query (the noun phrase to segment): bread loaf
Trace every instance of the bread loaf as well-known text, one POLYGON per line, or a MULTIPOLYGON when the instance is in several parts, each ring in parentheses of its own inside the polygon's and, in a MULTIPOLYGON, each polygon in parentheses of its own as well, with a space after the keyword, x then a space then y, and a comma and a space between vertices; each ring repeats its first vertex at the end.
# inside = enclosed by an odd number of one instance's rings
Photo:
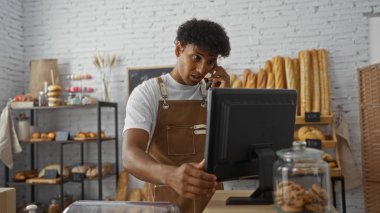
POLYGON ((318 57, 320 73, 321 91, 321 115, 330 115, 330 90, 329 85, 328 68, 328 64, 327 51, 324 49, 320 49, 318 52, 318 57))
POLYGON ((234 74, 229 74, 230 79, 230 83, 232 86, 233 82, 237 79, 237 76, 234 74))
POLYGON ((251 72, 248 77, 247 84, 246 82, 246 87, 244 88, 257 88, 257 74, 256 74, 252 72, 251 72))
POLYGON ((284 61, 282 57, 278 56, 273 58, 273 72, 275 76, 275 88, 278 89, 285 89, 286 87, 286 79, 285 74, 284 61))
POLYGON ((267 78, 265 77, 267 77, 266 73, 264 69, 260 68, 257 74, 257 88, 266 88, 267 78))
POLYGON ((269 60, 268 59, 265 63, 265 71, 268 73, 272 73, 272 62, 269 60))
POLYGON ((249 75, 251 75, 249 74, 253 72, 249 69, 244 69, 242 79, 242 87, 245 88, 246 88, 247 83, 249 75))
POLYGON ((242 81, 238 79, 236 79, 232 84, 232 86, 230 87, 235 88, 242 88, 242 81))
POLYGON ((298 138, 303 141, 305 141, 307 139, 312 139, 325 140, 325 137, 322 131, 316 127, 308 126, 302 126, 298 131, 298 138))
POLYGON ((297 115, 300 115, 300 70, 299 59, 295 58, 296 59, 292 59, 292 61, 294 73, 295 80, 297 93, 297 107, 296 109, 297 115))
POLYGON ((129 177, 128 174, 127 170, 123 169, 120 173, 119 175, 117 187, 117 191, 115 200, 118 201, 123 201, 127 200, 128 182, 129 177))
POLYGON ((295 76, 292 62, 291 58, 287 57, 285 58, 284 59, 285 64, 286 82, 286 88, 291 89, 297 90, 296 89, 295 76))
POLYGON ((312 105, 312 112, 316 112, 319 113, 321 109, 320 94, 320 80, 318 56, 318 54, 317 50, 311 50, 313 69, 312 68, 313 83, 312 81, 313 86, 312 105))
POLYGON ((273 72, 269 72, 268 74, 267 72, 267 84, 266 88, 269 89, 274 89, 275 87, 275 80, 273 72))
POLYGON ((311 72, 312 66, 311 55, 309 51, 301 51, 300 54, 300 106, 300 116, 304 116, 306 112, 311 112, 311 97, 312 93, 311 86, 311 72))
POLYGON ((60 164, 51 164, 46 166, 39 172, 38 176, 39 178, 43 178, 45 175, 45 171, 48 170, 56 170, 58 174, 59 175, 63 174, 64 177, 68 177, 70 175, 70 171, 68 166, 64 165, 63 166, 63 171, 61 174, 60 164))

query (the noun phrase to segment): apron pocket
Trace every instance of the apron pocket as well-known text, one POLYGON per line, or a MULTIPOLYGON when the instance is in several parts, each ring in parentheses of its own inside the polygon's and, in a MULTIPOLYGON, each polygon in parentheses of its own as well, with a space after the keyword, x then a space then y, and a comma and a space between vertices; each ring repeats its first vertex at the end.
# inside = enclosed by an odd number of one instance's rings
POLYGON ((194 136, 194 132, 193 126, 189 125, 175 126, 169 125, 171 126, 167 126, 167 139, 168 151, 168 155, 191 155, 195 154, 194 136))

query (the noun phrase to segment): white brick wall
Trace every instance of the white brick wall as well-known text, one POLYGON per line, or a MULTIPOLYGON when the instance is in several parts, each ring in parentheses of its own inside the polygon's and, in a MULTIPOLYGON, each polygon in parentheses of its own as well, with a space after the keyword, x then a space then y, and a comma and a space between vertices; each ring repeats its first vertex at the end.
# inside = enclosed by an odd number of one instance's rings
POLYGON ((23 52, 23 22, 21 1, 0 0, 0 71, 0 109, 2 110, 6 103, 9 97, 13 97, 15 94, 23 92, 24 84, 24 80, 23 75, 24 75, 23 52))
MULTIPOLYGON (((2 111, 9 98, 17 94, 24 92, 24 83, 25 85, 24 76, 23 33, 23 25, 22 4, 20 0, 10 1, 12 0, 0 0, 0 92, 0 112, 2 111)), ((14 168, 19 169, 24 167, 24 158, 18 154, 17 160, 16 158, 14 168)), ((25 199, 25 188, 21 186, 16 188, 17 190, 17 199, 21 200, 25 199)), ((4 186, 4 168, 2 163, 0 163, 0 186, 4 186)))
MULTIPOLYGON (((23 2, 23 14, 24 34, 20 33, 22 24, 18 23, 21 18, 20 4, 5 0, 6 9, 0 8, 0 28, 8 27, 8 31, 19 39, 14 43, 0 41, 0 48, 7 47, 14 57, 4 56, 0 52, 0 89, 10 87, 9 79, 10 74, 20 73, 14 77, 18 82, 16 88, 22 91, 22 77, 22 71, 27 69, 29 60, 39 58, 58 58, 62 77, 66 74, 78 71, 93 73, 96 78, 87 84, 94 87, 98 86, 98 78, 90 59, 96 52, 117 54, 120 58, 112 76, 111 99, 119 103, 119 128, 120 134, 123 126, 125 99, 125 68, 129 66, 150 66, 175 64, 173 45, 177 26, 184 21, 193 17, 210 19, 223 24, 230 37, 232 50, 230 57, 220 62, 230 72, 240 74, 245 67, 256 69, 263 65, 264 61, 276 55, 295 56, 298 50, 313 48, 328 48, 329 54, 332 105, 335 112, 337 105, 343 105, 348 123, 356 162, 360 164, 360 149, 356 68, 368 64, 368 25, 363 13, 380 12, 380 0, 355 0, 351 1, 339 0, 335 1, 327 0, 310 1, 306 0, 279 0, 256 1, 242 0, 228 1, 224 0, 192 1, 169 0, 163 1, 127 1, 118 0, 110 1, 92 0, 72 1, 68 0, 56 1, 46 1, 31 0, 23 2), (24 44, 25 64, 21 67, 22 55, 22 46, 19 41, 24 36, 24 44), (17 17, 9 21, 4 22, 4 18, 17 17), (17 22, 10 28, 9 22, 17 22), (17 8, 16 13, 8 12, 17 8), (5 70, 2 63, 7 64, 5 70), (20 26, 15 31, 14 26, 20 26), (4 74, 3 69, 9 74, 4 74)), ((40 119, 40 124, 47 129, 90 129, 95 128, 94 112, 62 112, 53 126, 49 125, 48 113, 40 119)), ((348 212, 364 212, 361 190, 347 193, 348 212)), ((40 153, 50 153, 48 157, 41 157, 39 162, 40 166, 51 161, 56 150, 52 147, 44 147, 45 151, 40 153)), ((75 155, 77 147, 69 148, 73 150, 65 155, 69 159, 75 155)), ((14 93, 5 95, 0 94, 1 102, 14 93)), ((68 192, 77 193, 73 185, 68 192)), ((113 132, 109 124, 105 131, 113 132)), ((104 149, 111 154, 111 148, 104 149)), ((28 71, 24 75, 28 80, 28 71)), ((111 124, 111 118, 105 118, 111 124)), ((94 95, 99 95, 100 88, 94 95)), ((3 29, 0 33, 3 37, 3 29)))

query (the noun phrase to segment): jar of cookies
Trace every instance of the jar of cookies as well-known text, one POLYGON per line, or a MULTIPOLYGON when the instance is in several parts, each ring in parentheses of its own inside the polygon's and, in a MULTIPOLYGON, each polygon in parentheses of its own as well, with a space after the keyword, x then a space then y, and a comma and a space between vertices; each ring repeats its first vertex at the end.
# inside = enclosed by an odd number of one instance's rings
POLYGON ((305 142, 294 142, 292 148, 280 150, 276 152, 278 159, 274 165, 274 186, 273 190, 274 194, 274 203, 277 212, 286 213, 295 213, 299 212, 316 213, 327 213, 332 211, 331 202, 331 191, 329 169, 328 165, 322 158, 324 151, 312 148, 307 148, 305 142))

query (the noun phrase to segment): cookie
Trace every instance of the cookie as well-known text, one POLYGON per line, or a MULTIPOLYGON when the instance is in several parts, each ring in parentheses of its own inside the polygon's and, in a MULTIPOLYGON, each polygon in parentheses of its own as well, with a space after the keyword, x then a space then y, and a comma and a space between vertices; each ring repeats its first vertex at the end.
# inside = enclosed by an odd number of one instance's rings
POLYGON ((289 213, 295 213, 302 212, 303 210, 303 208, 301 207, 296 207, 289 205, 281 205, 280 207, 282 211, 289 213))
POLYGON ((275 191, 274 192, 274 197, 277 204, 286 212, 298 212, 302 211, 302 207, 304 204, 304 195, 305 191, 303 187, 300 185, 294 182, 290 181, 285 181, 278 184, 275 191), (289 210, 284 210, 284 209, 288 209, 289 210))
POLYGON ((317 184, 313 184, 311 188, 311 190, 319 196, 324 202, 325 203, 326 203, 328 199, 328 195, 325 189, 324 189, 318 185, 317 184))
POLYGON ((310 203, 308 204, 307 204, 304 206, 305 210, 309 211, 307 212, 316 213, 324 213, 325 211, 325 206, 323 204, 315 203, 310 203))

